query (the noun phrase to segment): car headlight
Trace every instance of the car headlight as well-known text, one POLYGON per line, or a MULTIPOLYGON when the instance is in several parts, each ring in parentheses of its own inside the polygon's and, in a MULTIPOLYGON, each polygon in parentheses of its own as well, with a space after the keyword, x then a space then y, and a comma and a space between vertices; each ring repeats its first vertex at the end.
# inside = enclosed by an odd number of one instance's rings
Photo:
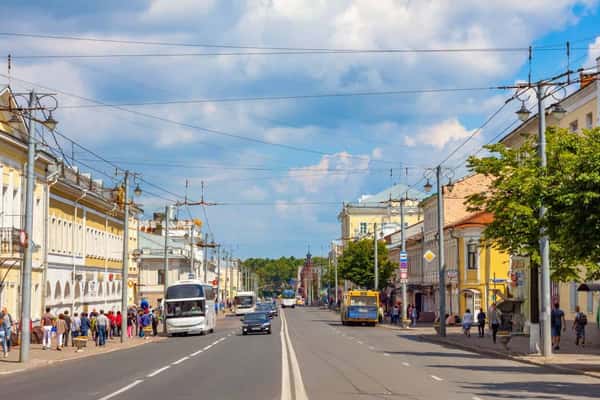
POLYGON ((262 326, 265 327, 270 327, 270 323, 263 323, 262 326))

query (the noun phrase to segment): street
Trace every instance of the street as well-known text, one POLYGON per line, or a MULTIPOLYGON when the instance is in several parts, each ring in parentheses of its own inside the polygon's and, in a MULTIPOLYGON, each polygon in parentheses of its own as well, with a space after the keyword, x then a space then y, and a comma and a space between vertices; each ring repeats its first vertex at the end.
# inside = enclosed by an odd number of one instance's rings
POLYGON ((135 348, 50 366, 0 378, 3 396, 10 398, 37 399, 171 399, 209 398, 214 399, 436 399, 504 399, 508 398, 563 399, 584 399, 597 398, 600 384, 596 379, 580 375, 569 375, 548 369, 446 348, 421 341, 413 334, 379 327, 342 327, 334 313, 314 308, 297 308, 284 310, 273 322, 273 335, 240 336, 239 318, 230 317, 220 320, 216 334, 204 336, 177 337, 135 348))

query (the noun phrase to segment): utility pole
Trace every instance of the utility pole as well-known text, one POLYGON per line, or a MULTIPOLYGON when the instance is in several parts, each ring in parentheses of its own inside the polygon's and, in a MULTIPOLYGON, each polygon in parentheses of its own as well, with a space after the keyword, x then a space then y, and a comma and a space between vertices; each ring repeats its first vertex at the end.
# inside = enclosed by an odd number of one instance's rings
POLYGON ((198 276, 195 270, 195 261, 194 240, 194 227, 193 222, 191 226, 190 224, 189 234, 190 244, 190 273, 194 274, 196 280, 198 276))
POLYGON ((124 171, 124 217, 122 260, 122 282, 121 287, 122 291, 121 296, 121 315, 122 319, 121 326, 121 334, 120 339, 121 343, 125 343, 127 328, 128 294, 128 280, 129 258, 129 171, 124 171))
MULTIPOLYGON (((552 354, 550 316, 551 316, 550 273, 549 248, 549 239, 546 232, 546 228, 542 225, 540 229, 540 240, 539 244, 540 248, 541 264, 542 289, 541 304, 542 308, 541 312, 542 332, 542 355, 549 358, 552 354)), ((545 129, 546 127, 543 86, 539 82, 536 87, 536 94, 538 102, 538 149, 540 160, 540 164, 543 174, 547 166, 545 129)), ((539 219, 543 220, 547 210, 543 203, 542 199, 539 212, 539 219)))
POLYGON ((171 215, 171 206, 166 205, 165 209, 164 228, 165 239, 164 240, 164 264, 163 269, 164 279, 163 302, 163 308, 162 312, 163 316, 163 331, 166 332, 166 312, 167 306, 166 299, 167 289, 169 282, 169 254, 168 247, 169 225, 171 215))
POLYGON ((30 329, 31 307, 32 262, 33 248, 33 208, 35 185, 35 156, 36 148, 34 134, 34 121, 31 115, 34 111, 33 110, 36 99, 35 91, 32 89, 29 95, 29 105, 28 144, 26 178, 25 217, 25 227, 26 243, 23 253, 23 265, 21 283, 21 296, 22 300, 21 315, 21 323, 22 329, 21 340, 21 344, 19 352, 19 361, 23 363, 27 362, 29 358, 30 343, 31 333, 30 329))
MULTIPOLYGON (((401 250, 403 254, 406 254, 406 245, 405 222, 404 203, 405 199, 401 199, 400 202, 401 231, 401 250)), ((402 324, 409 318, 406 314, 407 310, 407 302, 408 304, 407 295, 407 279, 402 279, 402 303, 401 314, 402 324)))
POLYGON ((219 303, 219 299, 223 297, 220 295, 221 283, 221 264, 220 247, 221 246, 217 245, 217 300, 219 303))
POLYGON ((374 289, 376 292, 379 288, 378 269, 378 248, 377 227, 377 223, 374 223, 374 289))
POLYGON ((338 300, 338 267, 337 252, 337 248, 335 244, 334 243, 333 250, 334 262, 335 274, 334 278, 335 292, 335 298, 336 306, 337 308, 338 300))
POLYGON ((439 283, 439 308, 440 330, 440 336, 445 337, 446 335, 445 317, 446 303, 445 271, 444 248, 444 221, 443 198, 443 188, 441 182, 442 168, 440 164, 436 168, 437 201, 438 233, 438 261, 439 283))
POLYGON ((208 247, 205 246, 208 244, 208 233, 205 233, 204 239, 204 244, 203 250, 204 248, 203 255, 203 280, 206 284, 207 281, 208 263, 208 247))

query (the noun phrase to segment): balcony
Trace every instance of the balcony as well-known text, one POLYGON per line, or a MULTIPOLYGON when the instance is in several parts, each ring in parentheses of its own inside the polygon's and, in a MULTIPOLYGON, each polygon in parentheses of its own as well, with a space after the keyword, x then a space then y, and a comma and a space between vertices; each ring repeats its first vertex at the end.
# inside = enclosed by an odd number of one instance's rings
POLYGON ((12 259, 21 258, 23 250, 22 246, 21 246, 19 237, 20 231, 19 229, 12 227, 0 227, 0 266, 4 261, 12 259))

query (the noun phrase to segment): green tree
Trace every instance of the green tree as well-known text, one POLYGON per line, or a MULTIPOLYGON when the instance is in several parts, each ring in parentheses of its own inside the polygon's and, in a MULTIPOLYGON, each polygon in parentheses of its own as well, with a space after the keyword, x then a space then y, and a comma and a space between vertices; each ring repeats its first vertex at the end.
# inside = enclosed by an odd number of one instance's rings
POLYGON ((466 203, 471 211, 484 210, 494 213, 494 221, 487 226, 484 232, 484 238, 498 248, 511 254, 530 255, 533 266, 540 266, 539 243, 539 234, 541 226, 546 229, 550 239, 551 268, 554 280, 568 281, 577 278, 580 266, 585 266, 589 277, 598 276, 598 261, 600 257, 600 249, 597 238, 600 233, 600 130, 596 129, 575 135, 563 129, 549 128, 546 135, 546 150, 548 165, 545 171, 540 167, 535 138, 529 138, 521 147, 513 149, 500 144, 485 146, 491 154, 482 158, 473 157, 469 158, 469 167, 474 172, 486 175, 492 180, 488 191, 474 194, 468 198, 466 203), (547 208, 546 218, 539 220, 539 212, 542 201, 547 208))
MULTIPOLYGON (((360 286, 371 289, 374 288, 374 244, 372 239, 365 239, 357 241, 350 242, 344 250, 343 254, 339 260, 338 267, 338 275, 343 279, 347 279, 360 286)), ((388 251, 384 242, 378 241, 378 259, 379 283, 380 287, 384 286, 390 278, 396 266, 396 264, 389 259, 388 251)))

